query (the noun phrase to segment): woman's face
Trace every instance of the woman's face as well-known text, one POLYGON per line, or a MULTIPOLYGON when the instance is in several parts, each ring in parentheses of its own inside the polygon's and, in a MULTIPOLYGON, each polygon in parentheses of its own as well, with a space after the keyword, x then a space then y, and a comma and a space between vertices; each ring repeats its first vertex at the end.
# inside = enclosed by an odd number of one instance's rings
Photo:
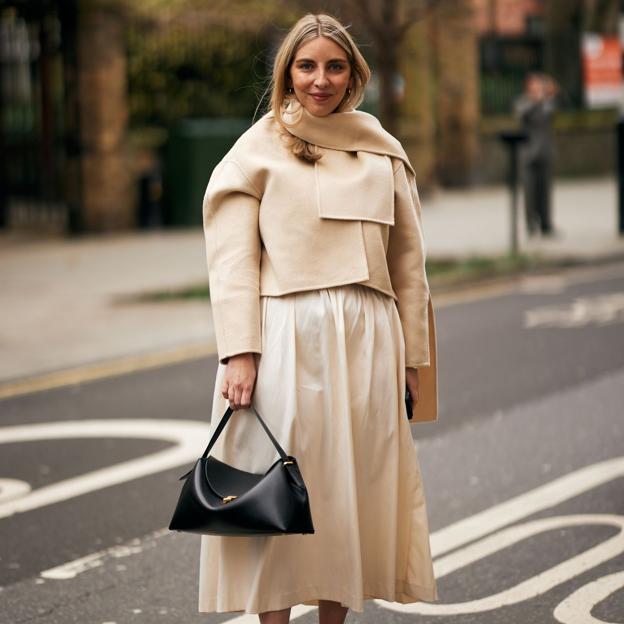
POLYGON ((290 84, 294 89, 295 95, 301 104, 312 114, 316 116, 324 116, 333 112, 337 107, 345 95, 347 87, 352 87, 351 80, 351 69, 344 50, 332 40, 325 37, 319 36, 307 42, 299 47, 290 68, 290 84))

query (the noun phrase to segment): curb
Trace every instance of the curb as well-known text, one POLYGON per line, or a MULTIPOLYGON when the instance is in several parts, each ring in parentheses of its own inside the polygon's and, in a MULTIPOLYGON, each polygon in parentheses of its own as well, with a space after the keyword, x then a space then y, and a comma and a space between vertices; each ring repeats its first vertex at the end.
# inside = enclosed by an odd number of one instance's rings
POLYGON ((616 263, 624 261, 624 250, 598 256, 585 257, 573 256, 566 256, 550 258, 546 257, 537 258, 538 265, 505 274, 467 277, 463 279, 452 280, 445 284, 443 280, 436 284, 435 278, 431 280, 432 286, 432 295, 458 294, 464 291, 477 286, 494 286, 502 284, 512 285, 525 278, 539 275, 543 275, 567 269, 572 270, 580 268, 592 268, 616 263))
MULTIPOLYGON (((98 361, 73 367, 0 382, 0 400, 88 382, 194 360, 216 355, 216 345, 214 341, 198 342, 167 349, 98 361)), ((446 284, 440 284, 431 289, 432 296, 436 301, 436 307, 444 307, 507 292, 528 277, 543 275, 567 269, 571 271, 581 268, 593 268, 624 261, 624 251, 587 258, 573 256, 549 259, 543 259, 537 266, 517 271, 511 274, 480 277, 469 277, 446 284)))

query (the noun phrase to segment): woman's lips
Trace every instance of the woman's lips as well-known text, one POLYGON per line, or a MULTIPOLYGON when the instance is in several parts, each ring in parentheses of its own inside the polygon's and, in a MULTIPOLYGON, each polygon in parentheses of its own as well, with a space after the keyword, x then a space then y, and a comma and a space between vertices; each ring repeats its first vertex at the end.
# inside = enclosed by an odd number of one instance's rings
POLYGON ((330 96, 329 94, 325 95, 321 95, 311 94, 312 97, 317 101, 322 101, 320 102, 327 100, 330 96))

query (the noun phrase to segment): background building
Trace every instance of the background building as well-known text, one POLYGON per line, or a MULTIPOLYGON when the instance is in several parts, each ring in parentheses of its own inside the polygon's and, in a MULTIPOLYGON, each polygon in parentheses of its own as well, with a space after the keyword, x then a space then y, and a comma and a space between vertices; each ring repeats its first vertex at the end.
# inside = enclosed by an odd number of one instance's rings
POLYGON ((272 53, 285 29, 305 10, 329 10, 348 23, 376 74, 363 107, 380 116, 387 128, 402 138, 419 174, 419 187, 424 194, 439 185, 456 187, 502 182, 506 172, 506 157, 496 133, 515 124, 510 110, 529 70, 549 72, 561 84, 556 125, 559 154, 557 175, 597 175, 614 171, 614 129, 619 110, 615 102, 588 110, 586 35, 610 38, 608 48, 621 56, 618 34, 620 7, 616 0, 447 0, 431 4, 403 0, 409 20, 401 25, 402 37, 384 46, 383 0, 375 24, 363 18, 355 0, 325 3, 232 1, 225 12, 220 4, 186 0, 158 4, 142 0, 6 0, 0 10, 0 149, 0 226, 7 228, 43 228, 66 232, 120 230, 141 227, 199 224, 198 203, 212 167, 234 137, 252 121, 265 88, 272 53))

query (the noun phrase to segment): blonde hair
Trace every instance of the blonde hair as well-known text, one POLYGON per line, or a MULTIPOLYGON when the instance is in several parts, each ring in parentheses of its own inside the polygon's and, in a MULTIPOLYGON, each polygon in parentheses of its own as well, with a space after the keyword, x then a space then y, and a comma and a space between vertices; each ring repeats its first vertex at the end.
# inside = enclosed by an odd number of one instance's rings
POLYGON ((275 56, 271 81, 269 86, 270 96, 268 109, 273 111, 280 132, 286 139, 290 149, 295 156, 312 162, 321 158, 321 154, 312 150, 312 145, 288 132, 288 125, 282 117, 283 110, 296 96, 287 92, 286 87, 291 65, 300 46, 308 41, 320 36, 330 39, 342 48, 346 54, 351 70, 351 79, 353 83, 350 94, 348 91, 334 112, 341 112, 356 107, 363 101, 365 88, 371 76, 371 71, 365 59, 345 27, 335 18, 327 14, 313 14, 309 13, 299 19, 285 36, 275 56))

